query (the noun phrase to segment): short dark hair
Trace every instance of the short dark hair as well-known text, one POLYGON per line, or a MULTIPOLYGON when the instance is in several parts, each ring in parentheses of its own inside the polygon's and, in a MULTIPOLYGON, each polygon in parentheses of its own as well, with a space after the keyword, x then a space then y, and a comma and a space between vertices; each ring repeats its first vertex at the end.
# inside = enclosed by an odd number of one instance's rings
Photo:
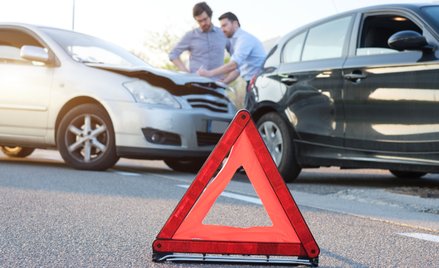
POLYGON ((211 19, 212 15, 212 11, 210 7, 208 6, 206 2, 202 2, 195 4, 195 6, 193 8, 193 17, 194 17, 201 15, 204 11, 211 19))
POLYGON ((237 21, 239 27, 240 26, 241 26, 239 21, 237 17, 234 13, 230 12, 227 12, 223 14, 218 18, 219 20, 226 19, 230 20, 231 22, 236 21, 237 21))

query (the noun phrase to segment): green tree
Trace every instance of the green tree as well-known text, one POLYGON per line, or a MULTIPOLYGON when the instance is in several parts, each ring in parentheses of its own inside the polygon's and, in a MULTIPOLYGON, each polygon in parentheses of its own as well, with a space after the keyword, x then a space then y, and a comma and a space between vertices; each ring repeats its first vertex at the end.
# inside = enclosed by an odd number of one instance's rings
POLYGON ((141 51, 133 51, 134 54, 142 59, 148 63, 156 67, 171 70, 179 70, 168 60, 168 55, 180 38, 181 37, 168 31, 162 32, 148 32, 143 43, 143 47, 141 51))

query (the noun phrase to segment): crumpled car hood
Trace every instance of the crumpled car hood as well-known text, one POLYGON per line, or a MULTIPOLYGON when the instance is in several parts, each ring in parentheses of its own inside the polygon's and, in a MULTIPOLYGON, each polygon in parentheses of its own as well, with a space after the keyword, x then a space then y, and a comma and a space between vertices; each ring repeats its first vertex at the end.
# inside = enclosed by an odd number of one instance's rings
POLYGON ((135 77, 144 80, 153 85, 167 90, 173 94, 179 96, 193 94, 211 94, 220 97, 225 97, 224 91, 227 87, 227 85, 213 80, 209 78, 199 76, 195 74, 185 73, 181 73, 147 66, 131 67, 123 67, 98 64, 87 64, 88 66, 105 70, 121 74, 130 77, 135 77))

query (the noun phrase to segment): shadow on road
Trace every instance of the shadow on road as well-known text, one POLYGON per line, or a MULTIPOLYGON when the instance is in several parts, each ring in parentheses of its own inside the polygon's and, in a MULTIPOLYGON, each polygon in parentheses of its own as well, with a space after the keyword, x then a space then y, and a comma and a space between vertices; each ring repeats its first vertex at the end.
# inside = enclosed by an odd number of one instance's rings
MULTIPOLYGON (((318 194, 333 194, 351 188, 371 188, 384 189, 390 192, 418 196, 426 198, 439 198, 439 174, 429 174, 420 179, 403 179, 397 178, 386 171, 378 170, 341 170, 337 168, 319 168, 321 169, 304 170, 294 182, 286 184, 291 189, 318 194)), ((238 181, 249 182, 245 173, 238 173, 233 179, 238 181)))
MULTIPOLYGON (((386 171, 380 170, 341 170, 337 168, 322 168, 318 169, 304 169, 297 179, 292 183, 287 184, 290 189, 319 194, 332 194, 350 188, 377 188, 396 193, 419 196, 425 198, 439 198, 439 174, 428 174, 424 177, 420 179, 400 179, 395 177, 386 171)), ((128 172, 142 174, 154 173, 155 174, 178 174, 159 161, 131 160, 125 159, 121 159, 114 168, 101 174, 108 172, 128 172)), ((67 166, 61 159, 53 158, 28 158, 24 159, 0 157, 0 164, 5 163, 19 167, 20 165, 42 168, 48 173, 52 167, 54 171, 64 170, 70 173, 76 173, 79 177, 83 171, 75 170, 67 166)), ((245 173, 239 172, 234 176, 233 180, 250 183, 245 173)), ((194 179, 197 174, 193 174, 194 179)))

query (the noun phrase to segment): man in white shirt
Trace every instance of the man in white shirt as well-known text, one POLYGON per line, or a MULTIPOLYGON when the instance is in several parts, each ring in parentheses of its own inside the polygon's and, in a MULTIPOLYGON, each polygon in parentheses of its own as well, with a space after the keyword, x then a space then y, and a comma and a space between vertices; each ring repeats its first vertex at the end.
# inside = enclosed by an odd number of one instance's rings
POLYGON ((255 37, 249 33, 241 29, 239 21, 235 14, 228 12, 219 17, 221 28, 225 36, 230 39, 231 45, 231 59, 228 63, 214 69, 209 70, 202 68, 196 72, 200 75, 209 77, 213 77, 221 75, 227 75, 223 80, 224 83, 229 83, 236 79, 240 75, 248 84, 253 77, 258 74, 262 66, 266 56, 266 53, 261 42, 255 37))

